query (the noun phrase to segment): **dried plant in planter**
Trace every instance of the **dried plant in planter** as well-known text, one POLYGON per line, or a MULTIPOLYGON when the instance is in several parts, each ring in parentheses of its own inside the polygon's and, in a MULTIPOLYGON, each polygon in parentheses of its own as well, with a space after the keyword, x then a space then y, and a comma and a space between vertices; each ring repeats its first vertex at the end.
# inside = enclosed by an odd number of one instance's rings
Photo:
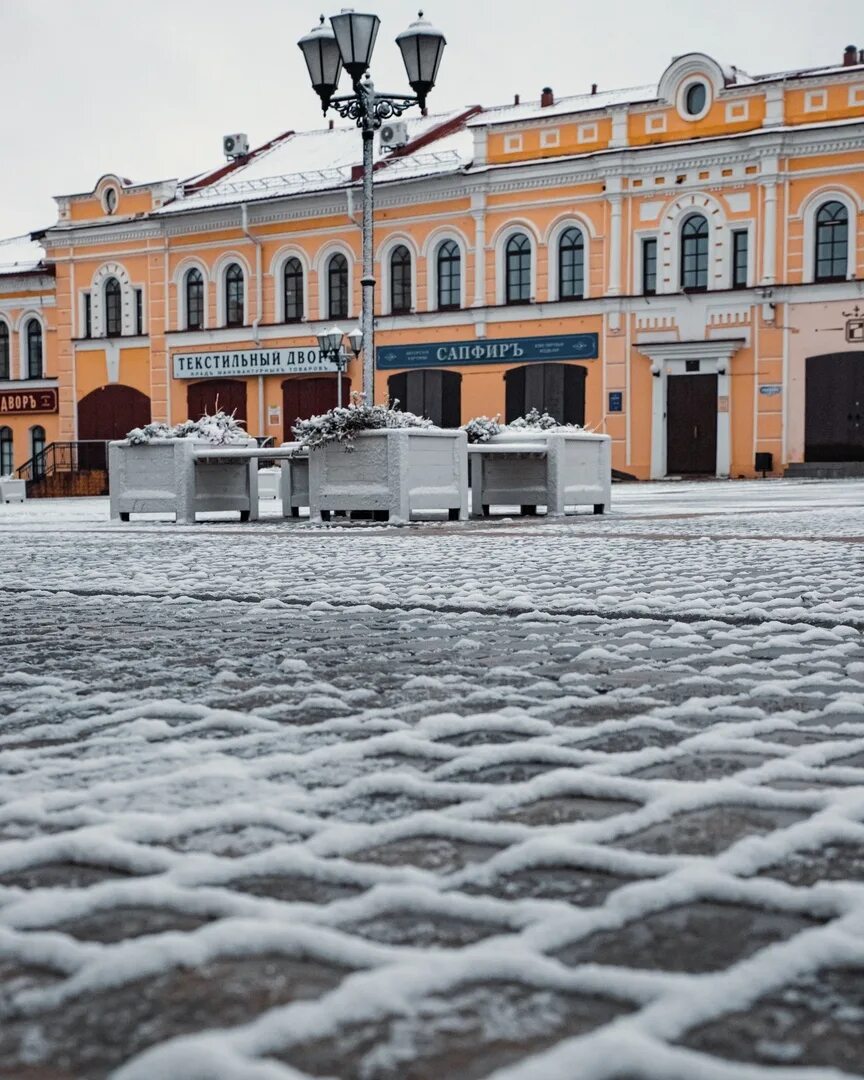
POLYGON ((484 443, 500 433, 502 429, 498 416, 491 418, 484 416, 474 418, 466 424, 462 426, 462 430, 466 431, 468 443, 484 443))
POLYGON ((250 438, 241 421, 237 420, 234 414, 228 414, 220 410, 212 415, 206 413, 197 421, 188 420, 174 426, 159 422, 152 423, 140 428, 135 428, 125 436, 132 445, 146 444, 154 440, 178 438, 195 439, 218 445, 245 442, 250 438))
POLYGON ((510 422, 507 427, 517 429, 549 430, 557 428, 565 428, 579 430, 583 430, 582 425, 561 423, 557 419, 546 412, 541 413, 538 409, 532 408, 523 417, 519 417, 510 422))
POLYGON ((394 400, 390 405, 368 405, 360 400, 356 400, 346 407, 336 407, 323 414, 304 420, 298 420, 292 428, 293 433, 301 446, 310 450, 332 443, 342 443, 345 450, 352 450, 354 437, 362 431, 407 428, 430 428, 434 426, 431 420, 398 409, 398 401, 394 400))

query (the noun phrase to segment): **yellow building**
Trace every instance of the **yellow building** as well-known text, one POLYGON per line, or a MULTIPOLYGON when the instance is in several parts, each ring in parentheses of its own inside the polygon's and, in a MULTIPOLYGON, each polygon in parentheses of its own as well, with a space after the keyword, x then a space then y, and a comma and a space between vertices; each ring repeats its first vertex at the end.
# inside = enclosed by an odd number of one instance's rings
MULTIPOLYGON (((750 476, 800 463, 864 468, 864 243, 864 55, 849 47, 835 66, 753 77, 698 52, 675 58, 653 86, 557 98, 547 87, 538 101, 407 120, 404 146, 380 150, 376 166, 376 400, 392 397, 448 426, 481 414, 512 418, 533 405, 611 434, 615 468, 640 478, 695 474, 750 476)), ((43 249, 10 268, 0 245, 0 395, 31 389, 57 390, 59 411, 37 421, 29 411, 0 418, 11 433, 15 467, 32 457, 37 426, 56 443, 113 438, 150 419, 178 421, 219 405, 245 418, 251 434, 289 439, 292 421, 336 403, 335 374, 316 349, 316 332, 335 321, 349 330, 360 313, 360 138, 354 126, 283 134, 264 146, 189 180, 140 185, 108 174, 90 192, 58 198, 58 222, 38 237, 43 249), (24 361, 34 320, 42 330, 42 368, 24 361)), ((352 363, 347 376, 359 390, 359 365, 352 363)))

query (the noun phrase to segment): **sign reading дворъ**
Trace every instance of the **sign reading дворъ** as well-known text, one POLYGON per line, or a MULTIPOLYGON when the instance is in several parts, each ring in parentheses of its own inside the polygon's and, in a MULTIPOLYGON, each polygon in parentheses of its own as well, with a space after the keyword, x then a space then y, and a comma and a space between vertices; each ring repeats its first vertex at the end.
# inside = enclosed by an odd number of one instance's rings
POLYGON ((335 365, 326 359, 322 359, 319 347, 309 347, 265 349, 240 351, 232 350, 173 355, 173 374, 176 379, 198 379, 228 376, 252 376, 274 374, 334 373, 335 365))

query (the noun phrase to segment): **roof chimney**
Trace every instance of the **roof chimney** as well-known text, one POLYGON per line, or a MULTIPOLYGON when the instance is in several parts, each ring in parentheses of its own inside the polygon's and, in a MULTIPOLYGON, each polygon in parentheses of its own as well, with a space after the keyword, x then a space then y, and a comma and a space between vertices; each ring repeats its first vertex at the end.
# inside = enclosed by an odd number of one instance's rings
POLYGON ((858 50, 855 45, 848 45, 844 51, 843 60, 843 66, 854 66, 858 64, 859 60, 858 50))
POLYGON ((333 130, 335 125, 334 119, 331 118, 329 121, 329 130, 333 130))
POLYGON ((520 104, 520 95, 515 93, 514 98, 514 105, 517 106, 520 104))
POLYGON ((554 94, 552 88, 547 86, 543 88, 540 101, 541 107, 547 107, 554 104, 554 94))
POLYGON ((591 92, 592 96, 597 94, 598 90, 598 84, 594 82, 591 86, 591 92))

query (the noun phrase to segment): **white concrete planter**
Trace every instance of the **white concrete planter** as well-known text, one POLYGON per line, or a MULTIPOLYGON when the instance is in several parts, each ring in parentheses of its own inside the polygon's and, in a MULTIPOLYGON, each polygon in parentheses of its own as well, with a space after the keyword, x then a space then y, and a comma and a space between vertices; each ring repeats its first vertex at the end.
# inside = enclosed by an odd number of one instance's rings
POLYGON ((24 502, 26 498, 26 484, 24 479, 0 477, 0 502, 5 503, 9 503, 15 501, 24 502))
POLYGON ((365 431, 355 437, 352 451, 339 444, 329 444, 309 452, 309 494, 310 520, 327 519, 332 511, 370 511, 383 520, 406 522, 414 512, 446 509, 451 519, 466 519, 468 514, 467 465, 467 439, 464 431, 419 428, 365 431))
POLYGON ((475 515, 488 514, 490 505, 519 505, 525 513, 533 513, 540 504, 546 507, 548 517, 564 516, 567 506, 592 505, 595 513, 603 513, 611 504, 611 437, 604 435, 560 428, 548 430, 525 429, 501 432, 486 443, 471 445, 470 450, 472 462, 472 511, 475 515))
POLYGON ((280 469, 275 467, 258 468, 258 491, 259 499, 271 499, 276 500, 279 496, 280 482, 280 469))
POLYGON ((309 507, 309 451, 301 448, 299 443, 283 443, 281 449, 295 449, 295 456, 281 460, 280 495, 282 501, 283 517, 299 517, 300 507, 309 507))
MULTIPOLYGON (((209 457, 196 460, 196 454, 206 450, 208 455, 220 449, 207 442, 190 439, 165 439, 132 446, 127 440, 111 442, 109 446, 109 481, 111 518, 127 521, 132 513, 174 513, 178 523, 194 523, 196 513, 238 511, 242 520, 256 519, 258 515, 258 463, 255 457, 209 457)), ((243 442, 230 444, 230 449, 258 446, 253 438, 243 442)))

